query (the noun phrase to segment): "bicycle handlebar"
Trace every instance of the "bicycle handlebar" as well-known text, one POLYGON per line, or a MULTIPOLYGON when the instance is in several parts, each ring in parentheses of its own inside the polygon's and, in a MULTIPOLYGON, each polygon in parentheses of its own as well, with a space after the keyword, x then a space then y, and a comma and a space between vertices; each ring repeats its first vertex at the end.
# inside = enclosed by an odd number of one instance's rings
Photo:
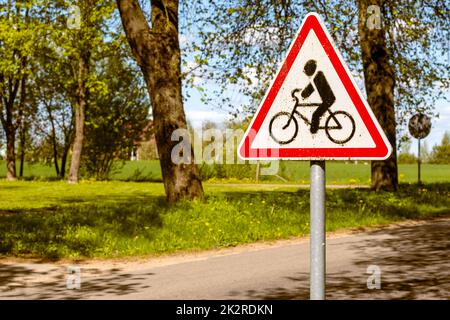
POLYGON ((299 88, 295 88, 297 89, 292 90, 291 95, 295 100, 296 101, 295 106, 305 106, 303 107, 312 106, 318 106, 321 104, 319 103, 301 103, 300 104, 299 99, 296 95, 296 93, 300 92, 303 90, 299 88))

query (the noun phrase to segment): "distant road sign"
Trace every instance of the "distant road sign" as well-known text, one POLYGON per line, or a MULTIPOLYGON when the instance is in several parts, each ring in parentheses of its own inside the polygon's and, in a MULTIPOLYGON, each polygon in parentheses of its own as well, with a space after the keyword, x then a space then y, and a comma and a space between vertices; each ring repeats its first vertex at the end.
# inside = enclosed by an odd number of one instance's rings
POLYGON ((337 159, 384 159, 390 156, 392 148, 369 106, 361 94, 341 56, 333 44, 331 38, 319 16, 315 12, 306 16, 301 27, 289 49, 287 55, 256 113, 239 147, 239 157, 246 159, 306 159, 314 160, 337 159))
POLYGON ((423 139, 428 136, 431 130, 431 119, 427 116, 424 114, 416 114, 410 119, 408 127, 410 133, 414 138, 419 139, 423 139))
POLYGON ((431 129, 431 119, 427 116, 423 114, 419 113, 411 118, 408 125, 409 131, 412 136, 418 140, 418 185, 422 185, 421 178, 421 145, 420 140, 425 138, 430 133, 431 129))

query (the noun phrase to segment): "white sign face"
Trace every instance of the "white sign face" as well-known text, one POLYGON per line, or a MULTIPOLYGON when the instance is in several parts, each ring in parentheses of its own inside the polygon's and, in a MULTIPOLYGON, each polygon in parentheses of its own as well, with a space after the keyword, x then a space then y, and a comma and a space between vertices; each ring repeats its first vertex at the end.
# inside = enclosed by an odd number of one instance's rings
POLYGON ((239 155, 246 159, 270 159, 277 158, 300 159, 385 159, 391 154, 391 147, 381 128, 367 103, 365 102, 341 56, 335 48, 319 16, 313 13, 306 17, 284 61, 257 112, 239 148, 239 155))

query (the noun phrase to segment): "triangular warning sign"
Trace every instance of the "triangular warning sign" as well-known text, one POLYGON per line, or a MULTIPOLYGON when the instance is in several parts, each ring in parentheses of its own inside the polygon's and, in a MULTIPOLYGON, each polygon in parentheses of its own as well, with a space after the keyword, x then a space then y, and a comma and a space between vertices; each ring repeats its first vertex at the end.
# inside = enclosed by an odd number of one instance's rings
POLYGON ((244 159, 384 159, 390 156, 392 148, 368 104, 362 96, 340 54, 336 49, 320 17, 315 13, 311 13, 306 16, 295 39, 289 49, 287 55, 256 113, 239 147, 239 156, 244 159))

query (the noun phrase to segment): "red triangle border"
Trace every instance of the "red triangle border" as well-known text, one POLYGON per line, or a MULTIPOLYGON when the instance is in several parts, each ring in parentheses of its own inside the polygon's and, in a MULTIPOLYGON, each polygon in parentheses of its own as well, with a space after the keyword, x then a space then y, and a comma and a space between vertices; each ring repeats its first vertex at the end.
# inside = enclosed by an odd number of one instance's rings
POLYGON ((390 155, 391 149, 390 145, 386 138, 383 139, 384 133, 380 133, 381 128, 375 124, 360 95, 347 72, 339 55, 330 41, 325 30, 321 23, 317 14, 308 14, 305 19, 300 31, 298 33, 294 43, 290 48, 287 56, 270 88, 250 127, 247 131, 239 148, 239 156, 244 159, 305 159, 385 159, 390 155), (250 135, 249 132, 258 132, 263 122, 287 76, 306 38, 311 30, 314 31, 348 93, 362 120, 366 126, 375 144, 375 148, 273 148, 269 149, 257 148, 250 148, 255 135, 250 135))

